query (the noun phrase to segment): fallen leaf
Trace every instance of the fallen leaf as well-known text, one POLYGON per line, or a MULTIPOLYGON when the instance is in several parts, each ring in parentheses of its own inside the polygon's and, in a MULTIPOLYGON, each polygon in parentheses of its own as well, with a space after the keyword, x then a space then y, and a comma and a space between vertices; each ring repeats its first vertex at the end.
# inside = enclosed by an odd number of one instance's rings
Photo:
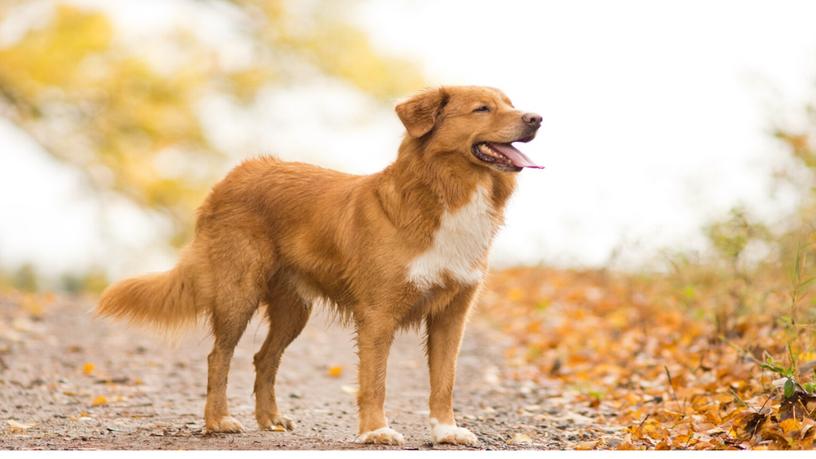
POLYGON ((85 375, 92 375, 95 369, 95 365, 91 362, 87 362, 83 365, 82 370, 85 375))
POLYGON ((44 306, 42 302, 36 296, 32 295, 26 295, 23 299, 21 303, 23 308, 33 317, 39 318, 43 316, 44 310, 44 306))
POLYGON ((9 427, 8 431, 12 433, 22 433, 30 428, 36 425, 33 423, 22 423, 15 420, 6 420, 9 427))
POLYGON ((802 426, 800 422, 794 417, 786 419, 779 423, 779 427, 787 434, 793 432, 797 432, 801 430, 802 426))
POLYGON ((349 394, 355 394, 359 391, 357 386, 349 385, 344 385, 340 387, 342 391, 349 394))
POLYGON ((106 405, 108 402, 108 398, 103 395, 98 395, 92 402, 92 406, 99 406, 106 405))
POLYGON ((531 437, 524 433, 515 433, 512 438, 507 441, 507 444, 512 445, 529 445, 533 442, 531 437))
POLYGON ((12 321, 12 327, 16 330, 22 332, 30 332, 34 331, 34 326, 32 322, 28 319, 23 317, 19 317, 12 321))
POLYGON ((342 376, 343 372, 343 367, 341 366, 330 366, 327 371, 327 375, 334 378, 338 378, 342 376))
POLYGON ((591 450, 595 449, 598 443, 599 442, 593 441, 582 441, 575 445, 575 450, 591 450))
POLYGON ((656 450, 670 450, 671 448, 670 444, 665 440, 661 440, 655 447, 656 450))
POLYGON ((619 450, 632 450, 636 449, 634 445, 630 442, 626 441, 619 443, 616 449, 619 450))

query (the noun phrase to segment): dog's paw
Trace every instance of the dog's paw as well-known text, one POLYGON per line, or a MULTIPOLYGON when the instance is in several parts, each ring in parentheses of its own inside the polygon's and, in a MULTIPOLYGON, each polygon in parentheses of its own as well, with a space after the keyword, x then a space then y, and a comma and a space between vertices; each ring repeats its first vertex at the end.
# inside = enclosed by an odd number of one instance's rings
POLYGON ((431 430, 432 442, 435 444, 448 444, 470 446, 478 446, 479 442, 476 436, 467 429, 451 424, 444 424, 440 423, 435 419, 431 419, 431 430))
POLYGON ((220 418, 212 420, 206 420, 205 425, 205 429, 206 433, 241 433, 244 429, 242 425, 238 420, 231 416, 224 416, 220 418))
POLYGON ((404 438, 402 434, 388 427, 383 427, 378 429, 360 434, 355 441, 357 443, 373 444, 392 445, 400 445, 404 444, 404 438))
POLYGON ((295 422, 286 416, 279 415, 275 415, 273 416, 263 416, 258 419, 258 425, 261 430, 280 432, 295 430, 295 422))

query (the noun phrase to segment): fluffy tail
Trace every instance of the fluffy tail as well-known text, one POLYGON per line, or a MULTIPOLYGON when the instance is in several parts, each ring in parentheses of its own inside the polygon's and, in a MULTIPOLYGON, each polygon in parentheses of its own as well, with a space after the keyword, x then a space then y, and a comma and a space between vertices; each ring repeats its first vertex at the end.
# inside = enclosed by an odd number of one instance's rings
POLYGON ((182 264, 169 271, 127 279, 109 286, 103 293, 97 307, 97 313, 106 316, 125 319, 133 323, 152 326, 165 330, 177 329, 194 322, 200 310, 195 300, 193 279, 186 277, 182 264))

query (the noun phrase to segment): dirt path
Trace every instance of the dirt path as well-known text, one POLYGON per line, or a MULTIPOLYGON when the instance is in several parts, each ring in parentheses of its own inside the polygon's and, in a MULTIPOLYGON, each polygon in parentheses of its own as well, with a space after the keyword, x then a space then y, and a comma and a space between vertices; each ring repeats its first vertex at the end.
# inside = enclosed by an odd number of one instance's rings
MULTIPOLYGON (((253 415, 253 377, 252 356, 265 337, 266 326, 258 319, 253 320, 235 353, 230 376, 229 396, 232 412, 248 430, 242 434, 202 435, 202 417, 206 383, 206 358, 212 341, 203 330, 192 331, 173 345, 150 333, 95 318, 89 313, 91 302, 57 300, 36 320, 15 300, 0 298, 0 448, 5 449, 336 449, 377 448, 353 444, 356 422, 354 387, 356 366, 351 330, 329 325, 325 317, 317 313, 301 336, 285 353, 277 385, 281 410, 299 423, 294 432, 258 432, 253 415), (327 367, 337 365, 344 369, 339 377, 328 376, 327 367)), ((455 402, 459 423, 475 432, 485 449, 562 449, 613 432, 593 422, 587 409, 570 410, 560 388, 513 383, 502 378, 502 338, 475 318, 468 331, 460 358, 455 402)), ((387 411, 392 427, 406 435, 405 449, 431 449, 427 424, 428 379, 421 342, 414 332, 399 335, 389 360, 387 411)))

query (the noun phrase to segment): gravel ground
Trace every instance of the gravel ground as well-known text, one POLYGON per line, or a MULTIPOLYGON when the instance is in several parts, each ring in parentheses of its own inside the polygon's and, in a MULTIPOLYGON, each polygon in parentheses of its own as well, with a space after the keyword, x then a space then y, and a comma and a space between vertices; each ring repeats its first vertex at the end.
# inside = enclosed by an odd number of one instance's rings
MULTIPOLYGON (((206 386, 206 359, 212 341, 204 330, 193 330, 172 342, 150 332, 92 317, 93 301, 57 299, 36 318, 17 300, 0 298, 0 449, 394 449, 389 447, 354 444, 353 439, 356 431, 355 384, 356 363, 351 332, 318 313, 285 354, 278 379, 278 397, 282 412, 298 422, 294 432, 258 432, 254 419, 252 354, 260 347, 268 327, 257 317, 250 325, 233 359, 228 392, 232 414, 244 424, 246 433, 204 435, 202 418, 206 386), (339 377, 329 376, 328 367, 342 367, 339 377)), ((483 449, 571 449, 582 441, 609 437, 614 445, 615 431, 594 421, 595 411, 573 406, 562 388, 505 380, 502 353, 504 340, 477 317, 470 324, 460 358, 455 400, 458 422, 478 435, 483 449)), ((399 335, 389 360, 386 410, 392 426, 406 436, 405 449, 455 449, 430 444, 427 417, 428 376, 420 339, 414 331, 399 335)))

